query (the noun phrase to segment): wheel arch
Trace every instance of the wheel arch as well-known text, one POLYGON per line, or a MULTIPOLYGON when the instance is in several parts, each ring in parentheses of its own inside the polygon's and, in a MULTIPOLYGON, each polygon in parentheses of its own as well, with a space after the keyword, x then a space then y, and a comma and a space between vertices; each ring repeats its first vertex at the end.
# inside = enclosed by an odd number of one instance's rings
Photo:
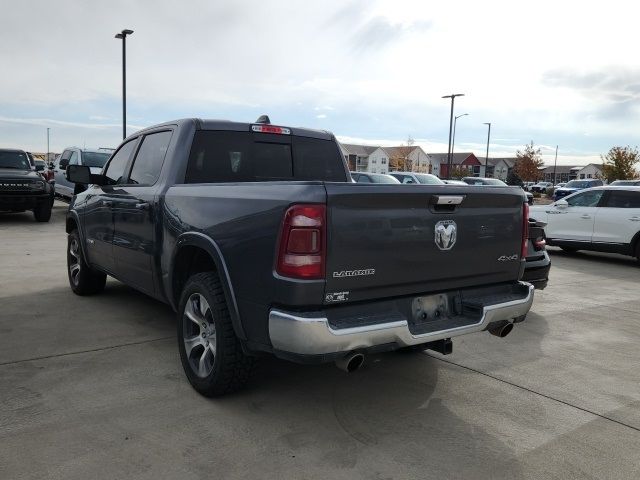
POLYGON ((247 340, 241 321, 235 294, 225 260, 219 247, 213 239, 199 232, 187 232, 179 235, 172 257, 169 272, 169 285, 170 291, 167 297, 176 311, 179 306, 179 301, 183 286, 191 275, 205 271, 214 270, 218 275, 221 282, 235 333, 240 340, 247 340))

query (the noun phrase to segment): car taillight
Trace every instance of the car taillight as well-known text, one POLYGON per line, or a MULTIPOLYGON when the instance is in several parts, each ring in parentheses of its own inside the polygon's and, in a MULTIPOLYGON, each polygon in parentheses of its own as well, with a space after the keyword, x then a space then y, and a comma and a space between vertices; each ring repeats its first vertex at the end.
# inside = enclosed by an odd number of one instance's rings
POLYGON ((252 125, 252 132, 266 133, 286 135, 290 135, 291 133, 289 128, 282 127, 269 125, 252 125))
POLYGON ((527 251, 529 231, 529 207, 528 203, 523 203, 523 207, 522 230, 522 240, 521 255, 521 259, 525 259, 527 255, 527 251))
POLYGON ((326 205, 294 205, 287 210, 283 220, 276 269, 277 273, 283 276, 302 279, 324 279, 326 245, 326 205))

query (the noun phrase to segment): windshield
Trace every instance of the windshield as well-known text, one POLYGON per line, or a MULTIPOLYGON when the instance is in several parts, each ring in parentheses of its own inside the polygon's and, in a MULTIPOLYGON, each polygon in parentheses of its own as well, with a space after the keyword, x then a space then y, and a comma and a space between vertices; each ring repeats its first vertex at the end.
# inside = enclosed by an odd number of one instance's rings
POLYGON ((24 170, 30 170, 31 168, 27 155, 23 152, 13 151, 0 151, 0 168, 4 168, 24 170))
POLYGON ((369 174, 372 183, 391 184, 399 184, 400 182, 395 178, 389 175, 383 174, 369 174))
POLYGON ((98 167, 102 168, 105 164, 109 158, 111 154, 110 153, 92 152, 82 152, 82 161, 83 165, 90 167, 98 167))
POLYGON ((568 182, 565 186, 567 188, 587 188, 591 186, 592 186, 590 182, 587 181, 583 181, 573 180, 568 182))
POLYGON ((436 184, 441 185, 445 183, 437 177, 433 175, 429 174, 421 174, 417 173, 415 174, 414 174, 418 180, 421 184, 432 184, 432 185, 436 184))
POLYGON ((611 183, 612 186, 619 185, 632 185, 630 186, 640 185, 640 180, 617 180, 611 183))

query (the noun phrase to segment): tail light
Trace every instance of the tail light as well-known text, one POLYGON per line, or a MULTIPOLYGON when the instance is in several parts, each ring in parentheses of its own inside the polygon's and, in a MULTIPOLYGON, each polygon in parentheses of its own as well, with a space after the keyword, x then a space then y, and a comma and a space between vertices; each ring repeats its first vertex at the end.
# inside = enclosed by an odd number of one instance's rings
POLYGON ((319 279, 324 278, 325 268, 326 238, 326 205, 294 205, 287 210, 283 220, 276 269, 277 273, 283 276, 302 279, 319 279))
POLYGON ((522 240, 521 255, 521 259, 525 259, 527 255, 528 246, 529 226, 529 205, 525 202, 523 205, 522 231, 522 240))

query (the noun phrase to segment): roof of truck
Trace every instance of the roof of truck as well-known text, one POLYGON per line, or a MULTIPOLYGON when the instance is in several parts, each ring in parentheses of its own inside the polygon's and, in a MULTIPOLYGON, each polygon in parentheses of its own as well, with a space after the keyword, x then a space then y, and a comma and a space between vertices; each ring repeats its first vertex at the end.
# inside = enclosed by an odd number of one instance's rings
MULTIPOLYGON (((178 125, 179 126, 189 123, 194 123, 197 130, 215 130, 238 131, 251 131, 252 125, 265 125, 264 123, 252 122, 239 122, 217 119, 185 118, 166 122, 148 127, 135 133, 138 134, 153 129, 164 126, 178 125)), ((267 124, 268 125, 276 126, 290 129, 291 135, 309 137, 330 140, 335 138, 331 132, 323 130, 316 130, 307 128, 293 127, 279 123, 267 124)))

